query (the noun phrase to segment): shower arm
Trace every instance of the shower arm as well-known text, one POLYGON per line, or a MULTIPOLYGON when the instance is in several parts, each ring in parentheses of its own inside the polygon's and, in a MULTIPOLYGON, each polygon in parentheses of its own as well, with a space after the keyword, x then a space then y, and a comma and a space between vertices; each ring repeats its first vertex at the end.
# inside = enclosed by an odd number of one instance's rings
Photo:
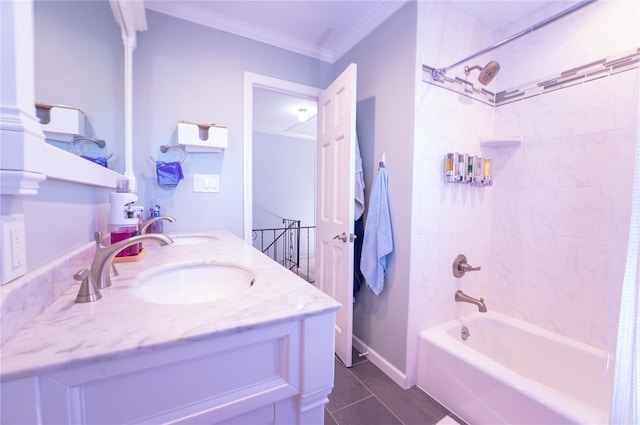
POLYGON ((481 70, 484 68, 478 65, 476 65, 472 67, 466 66, 465 65, 464 71, 467 76, 469 75, 471 71, 476 69, 481 70))
POLYGON ((443 81, 446 71, 470 60, 476 57, 493 50, 524 35, 532 32, 558 19, 583 7, 597 0, 582 0, 582 1, 535 24, 526 29, 521 31, 498 42, 471 55, 447 67, 438 69, 427 67, 423 65, 423 70, 426 68, 431 70, 432 78, 436 81, 443 81))

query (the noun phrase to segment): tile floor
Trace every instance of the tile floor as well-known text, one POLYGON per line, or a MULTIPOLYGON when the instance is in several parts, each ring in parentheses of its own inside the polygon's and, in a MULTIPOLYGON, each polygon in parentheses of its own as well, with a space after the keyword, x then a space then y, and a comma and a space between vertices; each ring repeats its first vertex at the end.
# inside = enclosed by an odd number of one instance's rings
POLYGON ((351 368, 346 368, 336 357, 335 364, 335 378, 334 387, 329 397, 329 402, 325 407, 325 425, 429 425, 436 424, 441 421, 448 424, 463 424, 465 423, 421 390, 416 387, 404 390, 387 376, 367 359, 359 357, 358 352, 353 352, 354 363, 351 368))

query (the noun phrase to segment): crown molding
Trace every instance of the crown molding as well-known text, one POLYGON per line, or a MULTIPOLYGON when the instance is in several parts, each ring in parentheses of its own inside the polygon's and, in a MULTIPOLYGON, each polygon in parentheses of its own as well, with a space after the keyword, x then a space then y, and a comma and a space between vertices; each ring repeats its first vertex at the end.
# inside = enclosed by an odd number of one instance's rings
POLYGON ((145 1, 145 8, 154 11, 244 37, 327 62, 332 63, 353 47, 406 3, 409 0, 390 0, 386 1, 343 39, 333 51, 325 47, 321 47, 251 25, 236 19, 201 8, 193 4, 177 2, 171 2, 156 0, 145 1))
POLYGON ((191 4, 176 2, 154 1, 147 1, 145 4, 146 9, 161 13, 223 31, 275 46, 280 48, 328 62, 331 62, 332 54, 327 48, 320 48, 304 42, 251 25, 236 19, 195 6, 191 4))
POLYGON ((342 40, 340 41, 332 52, 332 63, 336 61, 340 58, 372 32, 385 21, 400 9, 409 0, 388 0, 383 3, 359 25, 342 40))

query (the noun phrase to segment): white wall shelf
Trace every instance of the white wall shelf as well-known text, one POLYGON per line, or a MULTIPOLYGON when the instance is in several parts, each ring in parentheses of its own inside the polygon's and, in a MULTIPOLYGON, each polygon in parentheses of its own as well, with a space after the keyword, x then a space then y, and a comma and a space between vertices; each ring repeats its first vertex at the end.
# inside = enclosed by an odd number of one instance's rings
POLYGON ((480 145, 483 147, 495 148, 512 147, 516 147, 522 144, 522 137, 510 137, 508 138, 484 139, 480 139, 480 145))
POLYGON ((178 123, 178 144, 185 146, 188 152, 220 152, 228 147, 228 131, 227 127, 210 124, 201 124, 190 122, 182 121, 178 123))
POLYGON ((71 142, 75 136, 84 136, 85 130, 85 115, 80 109, 68 106, 60 105, 51 105, 43 103, 36 103, 36 113, 41 122, 42 129, 47 139, 56 141, 67 142, 71 142))

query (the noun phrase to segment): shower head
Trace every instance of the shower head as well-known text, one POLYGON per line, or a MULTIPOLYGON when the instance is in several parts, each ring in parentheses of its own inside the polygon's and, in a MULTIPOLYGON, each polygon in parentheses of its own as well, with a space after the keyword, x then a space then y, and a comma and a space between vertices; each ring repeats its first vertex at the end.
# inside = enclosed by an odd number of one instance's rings
POLYGON ((477 65, 472 67, 465 66, 464 71, 466 76, 469 76, 471 70, 478 69, 481 71, 478 77, 478 80, 481 84, 486 85, 490 83, 494 78, 500 69, 500 65, 496 62, 492 60, 487 64, 484 68, 477 65))

